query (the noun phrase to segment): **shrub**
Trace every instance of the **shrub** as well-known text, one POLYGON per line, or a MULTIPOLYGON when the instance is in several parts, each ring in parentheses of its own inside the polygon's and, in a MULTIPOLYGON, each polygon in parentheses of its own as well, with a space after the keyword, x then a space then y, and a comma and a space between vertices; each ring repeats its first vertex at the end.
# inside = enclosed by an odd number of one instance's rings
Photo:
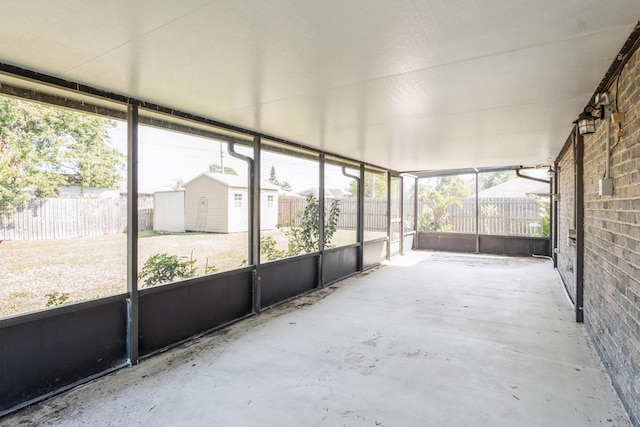
POLYGON ((46 294, 47 300, 46 307, 50 307, 62 305, 66 304, 70 302, 70 293, 65 293, 54 292, 46 294))
POLYGON ((270 261, 279 259, 285 257, 285 251, 276 249, 277 241, 271 236, 261 236, 260 239, 260 250, 261 260, 266 261, 270 261))
POLYGON ((138 280, 143 283, 141 287, 147 287, 170 282, 181 279, 190 278, 196 276, 196 270, 194 266, 197 260, 189 259, 183 256, 171 255, 165 253, 159 253, 151 256, 147 259, 138 275, 138 280))
MULTIPOLYGON (((307 202, 304 210, 300 215, 300 226, 290 228, 284 232, 289 240, 286 256, 293 256, 304 253, 314 252, 319 250, 319 234, 318 225, 319 203, 318 199, 312 194, 307 196, 307 202)), ((340 212, 338 199, 333 199, 328 214, 325 210, 324 239, 324 247, 328 248, 332 247, 331 241, 337 229, 337 225, 340 212)))

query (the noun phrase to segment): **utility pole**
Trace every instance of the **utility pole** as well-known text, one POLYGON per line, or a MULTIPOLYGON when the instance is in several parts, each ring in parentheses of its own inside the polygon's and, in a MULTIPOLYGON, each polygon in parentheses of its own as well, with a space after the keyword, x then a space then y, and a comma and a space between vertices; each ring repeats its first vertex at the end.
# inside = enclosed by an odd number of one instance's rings
POLYGON ((226 173, 224 171, 223 154, 223 145, 221 141, 220 144, 220 162, 221 172, 222 174, 226 173))

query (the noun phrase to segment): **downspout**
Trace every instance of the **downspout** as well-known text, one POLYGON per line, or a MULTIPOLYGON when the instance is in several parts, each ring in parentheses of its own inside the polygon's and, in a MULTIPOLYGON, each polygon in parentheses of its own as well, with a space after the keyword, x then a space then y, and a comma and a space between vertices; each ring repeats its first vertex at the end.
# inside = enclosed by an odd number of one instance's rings
POLYGON ((252 305, 252 310, 254 314, 259 314, 261 310, 260 262, 260 175, 259 171, 261 142, 260 137, 254 137, 253 146, 254 154, 253 158, 239 153, 235 151, 235 141, 228 141, 228 151, 231 156, 248 163, 248 184, 249 198, 250 202, 248 212, 248 242, 249 246, 248 265, 254 265, 252 289, 253 300, 252 305))
POLYGON ((531 180, 548 184, 551 184, 551 180, 547 180, 540 178, 533 177, 528 175, 524 175, 520 173, 521 169, 522 168, 516 168, 515 171, 517 176, 522 178, 531 180))

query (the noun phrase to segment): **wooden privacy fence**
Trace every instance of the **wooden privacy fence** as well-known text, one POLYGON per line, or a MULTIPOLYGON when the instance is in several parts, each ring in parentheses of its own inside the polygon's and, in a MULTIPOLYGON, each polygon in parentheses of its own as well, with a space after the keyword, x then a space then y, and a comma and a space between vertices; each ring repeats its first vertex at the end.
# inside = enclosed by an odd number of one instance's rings
MULTIPOLYGON (((65 198, 47 198, 43 199, 34 199, 19 208, 10 216, 0 216, 0 240, 48 240, 122 233, 126 231, 127 219, 127 198, 111 199, 65 198)), ((145 197, 139 197, 138 223, 139 231, 153 229, 153 201, 145 197)))
MULTIPOLYGON (((121 233, 126 231, 127 217, 126 213, 127 207, 126 199, 51 198, 47 199, 34 199, 20 208, 10 216, 0 216, 0 240, 36 240, 59 239, 121 233)), ((540 235, 541 206, 531 198, 479 198, 479 233, 495 235, 532 236, 540 235)), ((447 209, 450 231, 461 233, 475 233, 475 198, 461 199, 461 206, 452 205, 447 209)), ((382 198, 365 199, 365 231, 387 231, 387 200, 382 198)), ((301 213, 306 205, 306 197, 280 197, 279 201, 278 226, 299 226, 301 213)), ((357 229, 357 198, 327 198, 325 201, 327 212, 333 200, 337 200, 340 208, 338 229, 357 229)), ((138 231, 153 230, 153 198, 141 196, 138 201, 138 231)), ((391 204, 392 224, 399 224, 399 201, 393 200, 391 204)), ((423 214, 430 208, 427 202, 419 202, 418 213, 423 214)), ((413 202, 405 205, 406 215, 413 216, 413 202)))
MULTIPOLYGON (((370 231, 386 231, 387 223, 387 199, 381 198, 370 198, 365 200, 365 220, 364 229, 370 231)), ((278 226, 300 226, 300 215, 304 210, 307 204, 305 197, 279 197, 278 226)), ((340 211, 337 228, 342 229, 356 229, 357 225, 357 199, 344 197, 342 198, 325 198, 326 211, 328 212, 333 200, 338 200, 340 211)), ((400 211, 396 206, 398 202, 392 202, 392 212, 400 211)))
MULTIPOLYGON (((515 236, 537 236, 541 235, 540 224, 542 217, 541 206, 534 200, 530 198, 516 198, 480 197, 479 202, 478 232, 481 234, 515 236)), ((461 200, 461 206, 452 205, 447 208, 447 221, 450 226, 449 231, 461 233, 475 233, 475 198, 465 198, 461 200)), ((425 213, 429 208, 428 202, 421 202, 419 206, 419 214, 425 213)))

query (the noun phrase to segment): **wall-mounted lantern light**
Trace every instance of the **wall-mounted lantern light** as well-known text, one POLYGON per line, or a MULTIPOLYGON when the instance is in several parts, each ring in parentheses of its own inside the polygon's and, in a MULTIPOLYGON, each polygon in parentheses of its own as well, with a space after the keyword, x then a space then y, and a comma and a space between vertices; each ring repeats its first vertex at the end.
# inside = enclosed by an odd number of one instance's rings
POLYGON ((555 174, 555 172, 551 166, 549 166, 549 168, 546 173, 548 179, 550 179, 554 178, 555 174))
POLYGON ((573 122, 578 124, 578 130, 580 135, 586 135, 595 133, 596 129, 596 123, 595 125, 596 118, 593 114, 593 108, 589 106, 579 115, 577 120, 573 122))

